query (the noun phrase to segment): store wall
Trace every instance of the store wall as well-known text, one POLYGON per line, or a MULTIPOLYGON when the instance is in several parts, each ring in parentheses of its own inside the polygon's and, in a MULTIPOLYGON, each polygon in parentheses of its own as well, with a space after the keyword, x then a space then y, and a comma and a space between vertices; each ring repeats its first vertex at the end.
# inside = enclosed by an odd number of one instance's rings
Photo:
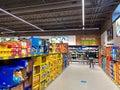
POLYGON ((101 36, 101 45, 103 46, 107 45, 107 31, 105 31, 101 36))
POLYGON ((119 38, 116 34, 116 26, 114 22, 113 25, 113 35, 114 39, 113 37, 114 44, 120 46, 120 35, 119 38))
POLYGON ((105 22, 101 30, 103 31, 102 35, 101 36, 101 45, 107 45, 111 44, 115 45, 120 46, 120 12, 119 14, 120 10, 120 3, 113 12, 110 12, 112 13, 108 15, 108 18, 105 22), (108 29, 113 30, 113 38, 112 39, 108 37, 111 35, 111 34, 106 32, 108 31, 106 30, 110 30, 108 29), (116 32, 117 29, 117 34, 116 32), (113 29, 110 29, 111 28, 113 29), (108 38, 108 41, 107 39, 108 38))
POLYGON ((114 22, 113 24, 111 20, 110 19, 108 23, 107 21, 108 25, 107 23, 105 29, 107 30, 103 32, 101 36, 101 45, 104 46, 112 44, 115 45, 119 45, 120 47, 120 37, 117 37, 116 34, 116 26, 114 22), (109 41, 107 39, 107 31, 110 27, 111 28, 112 25, 113 27, 113 39, 109 41))
POLYGON ((112 40, 108 41, 107 38, 107 31, 105 31, 101 36, 101 45, 104 46, 108 46, 114 44, 114 40, 112 40))
MULTIPOLYGON (((74 35, 70 35, 72 36, 68 36, 68 44, 71 45, 76 45, 76 36, 74 35)), ((42 38, 49 39, 50 41, 51 37, 52 36, 40 36, 40 38, 42 38)))
POLYGON ((84 45, 82 41, 85 40, 89 42, 85 43, 85 45, 101 45, 101 39, 100 35, 96 34, 91 34, 93 35, 89 34, 91 35, 76 35, 76 45, 84 45), (93 43, 92 44, 92 42, 93 42, 93 43))
POLYGON ((74 34, 73 36, 69 36, 69 45, 76 45, 76 36, 74 34))

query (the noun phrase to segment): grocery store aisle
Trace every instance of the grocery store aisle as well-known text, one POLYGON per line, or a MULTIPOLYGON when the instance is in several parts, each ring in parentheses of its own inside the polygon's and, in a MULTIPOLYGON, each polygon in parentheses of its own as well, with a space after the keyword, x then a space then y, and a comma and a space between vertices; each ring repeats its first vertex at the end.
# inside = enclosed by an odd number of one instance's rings
POLYGON ((73 63, 66 69, 65 69, 63 73, 55 79, 56 80, 52 82, 45 90, 119 90, 118 88, 108 76, 96 65, 94 69, 91 69, 87 66, 89 65, 83 65, 79 63, 73 63))

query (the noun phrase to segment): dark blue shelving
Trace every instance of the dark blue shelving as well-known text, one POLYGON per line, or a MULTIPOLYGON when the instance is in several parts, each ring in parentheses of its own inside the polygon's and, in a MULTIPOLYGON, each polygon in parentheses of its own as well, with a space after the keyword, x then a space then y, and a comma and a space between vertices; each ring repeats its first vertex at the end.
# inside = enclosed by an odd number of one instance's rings
POLYGON ((31 70, 26 73, 27 75, 32 73, 34 71, 32 70, 31 70))
POLYGON ((31 90, 32 86, 32 84, 30 84, 30 85, 24 88, 24 90, 31 90))

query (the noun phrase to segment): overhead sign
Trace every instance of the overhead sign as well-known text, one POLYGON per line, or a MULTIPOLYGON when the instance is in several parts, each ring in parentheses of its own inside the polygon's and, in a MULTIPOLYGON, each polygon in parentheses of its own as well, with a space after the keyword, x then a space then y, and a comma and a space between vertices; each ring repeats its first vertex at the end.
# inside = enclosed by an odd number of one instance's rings
POLYGON ((120 15, 120 3, 114 11, 112 15, 112 22, 115 22, 120 15))

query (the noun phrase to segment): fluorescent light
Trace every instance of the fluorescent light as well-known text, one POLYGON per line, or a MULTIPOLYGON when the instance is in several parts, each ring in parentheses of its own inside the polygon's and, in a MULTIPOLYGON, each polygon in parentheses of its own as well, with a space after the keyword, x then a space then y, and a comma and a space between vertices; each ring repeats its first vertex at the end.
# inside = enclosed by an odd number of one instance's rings
POLYGON ((0 29, 5 30, 11 32, 16 32, 12 30, 7 28, 1 27, 0 28, 0 29))
POLYGON ((82 21, 83 29, 86 29, 84 28, 85 26, 85 4, 84 0, 82 0, 82 21))
POLYGON ((41 31, 45 31, 44 30, 38 27, 37 26, 30 23, 19 17, 15 16, 15 15, 8 12, 1 8, 0 7, 0 11, 1 11, 17 19, 33 27, 41 31))

